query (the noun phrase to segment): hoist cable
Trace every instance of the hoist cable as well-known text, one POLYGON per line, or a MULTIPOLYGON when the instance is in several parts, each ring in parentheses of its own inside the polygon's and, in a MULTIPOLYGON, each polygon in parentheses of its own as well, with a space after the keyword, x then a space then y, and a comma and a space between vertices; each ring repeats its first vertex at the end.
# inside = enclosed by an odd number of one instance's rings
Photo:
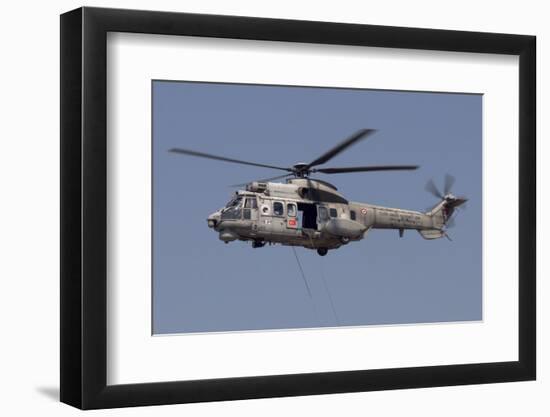
POLYGON ((291 246, 292 249, 295 257, 298 264, 301 275, 306 288, 308 293, 309 297, 312 298, 312 296, 310 288, 307 281, 306 277, 299 259, 295 248, 294 246, 291 246))
MULTIPOLYGON (((337 324, 340 325, 340 323, 333 301, 332 297, 327 284, 326 281, 324 273, 323 265, 323 261, 321 259, 321 275, 326 293, 327 293, 332 311, 337 324)), ((313 250, 314 246, 313 240, 311 235, 309 235, 310 241, 313 250)))
POLYGON ((324 272, 322 264, 323 264, 323 260, 321 260, 321 275, 325 290, 328 296, 330 304, 334 317, 338 326, 340 323, 333 301, 333 300, 326 281, 324 272))

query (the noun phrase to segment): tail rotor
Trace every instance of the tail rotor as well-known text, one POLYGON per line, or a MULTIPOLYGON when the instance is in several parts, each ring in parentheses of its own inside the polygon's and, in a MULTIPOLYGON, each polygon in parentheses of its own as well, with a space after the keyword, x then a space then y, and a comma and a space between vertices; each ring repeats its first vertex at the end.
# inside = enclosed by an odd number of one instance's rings
POLYGON ((449 174, 447 174, 445 175, 444 184, 444 194, 447 195, 451 193, 451 190, 456 180, 455 177, 449 174))
POLYGON ((443 191, 442 193, 431 178, 426 184, 425 189, 427 191, 435 197, 441 200, 449 199, 454 197, 451 192, 452 187, 456 181, 455 177, 449 174, 445 175, 443 191))
POLYGON ((430 179, 427 183, 425 187, 426 192, 427 191, 435 197, 439 199, 443 199, 445 197, 444 196, 439 190, 432 179, 430 179))
POLYGON ((424 189, 441 201, 429 211, 430 215, 434 216, 435 226, 444 232, 446 237, 450 239, 446 232, 446 230, 455 226, 455 213, 459 207, 466 203, 468 199, 462 196, 458 197, 451 193, 451 189, 456 181, 455 177, 447 173, 444 178, 443 191, 442 193, 431 178, 427 183, 424 189))

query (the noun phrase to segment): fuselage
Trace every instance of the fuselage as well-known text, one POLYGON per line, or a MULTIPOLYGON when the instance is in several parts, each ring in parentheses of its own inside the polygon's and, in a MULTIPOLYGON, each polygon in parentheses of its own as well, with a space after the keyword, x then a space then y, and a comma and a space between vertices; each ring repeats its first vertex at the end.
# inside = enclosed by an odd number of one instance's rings
POLYGON ((421 231, 438 230, 442 226, 431 213, 379 206, 366 203, 348 201, 333 185, 322 181, 303 178, 293 178, 285 184, 252 182, 248 185, 246 190, 237 191, 234 198, 223 208, 208 216, 208 225, 219 233, 220 239, 226 242, 237 240, 253 241, 257 245, 270 243, 317 248, 335 249, 351 241, 361 240, 372 228, 389 229, 398 229, 401 235, 405 229, 415 229, 421 231))

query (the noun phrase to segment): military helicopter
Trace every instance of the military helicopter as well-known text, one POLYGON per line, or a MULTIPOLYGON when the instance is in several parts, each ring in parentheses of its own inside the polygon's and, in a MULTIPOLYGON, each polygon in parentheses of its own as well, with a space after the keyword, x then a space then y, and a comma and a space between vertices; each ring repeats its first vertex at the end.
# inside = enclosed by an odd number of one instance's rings
POLYGON ((433 181, 428 182, 425 188, 441 201, 425 212, 378 206, 373 204, 348 201, 333 184, 310 176, 317 173, 330 174, 380 171, 417 170, 418 165, 394 165, 323 168, 318 167, 358 142, 377 132, 373 129, 361 129, 309 163, 297 163, 290 167, 283 167, 245 161, 181 148, 169 149, 174 153, 220 161, 285 171, 284 175, 237 185, 246 189, 236 191, 233 198, 222 208, 207 217, 208 226, 219 233, 219 239, 226 243, 238 240, 251 242, 253 248, 262 248, 268 243, 315 249, 320 256, 325 256, 330 251, 352 242, 364 239, 371 229, 397 229, 401 238, 406 230, 417 230, 424 239, 448 238, 447 229, 457 208, 466 202, 467 198, 454 196, 450 191, 455 179, 451 175, 446 176, 443 194, 438 190, 433 181), (271 182, 286 179, 286 183, 271 182))

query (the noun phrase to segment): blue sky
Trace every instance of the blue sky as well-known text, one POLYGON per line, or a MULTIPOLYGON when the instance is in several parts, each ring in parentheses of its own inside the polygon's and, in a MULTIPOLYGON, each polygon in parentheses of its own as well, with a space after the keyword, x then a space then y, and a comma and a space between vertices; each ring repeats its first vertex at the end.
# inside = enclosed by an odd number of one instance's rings
POLYGON ((153 81, 153 330, 154 334, 346 326, 480 320, 482 316, 481 236, 482 168, 482 95, 183 82, 153 81), (419 171, 318 175, 321 179, 333 182, 349 200, 424 211, 437 200, 423 189, 430 177, 441 187, 446 172, 456 177, 453 193, 469 197, 468 209, 460 212, 450 233, 453 240, 425 241, 416 231, 407 232, 400 240, 397 231, 373 230, 365 240, 351 244, 320 257, 312 250, 296 248, 313 296, 308 295, 291 248, 276 246, 254 249, 244 242, 222 243, 206 223, 206 217, 227 202, 234 191, 229 185, 277 175, 279 171, 195 158, 169 153, 170 148, 181 147, 274 165, 289 166, 297 162, 311 160, 360 128, 375 128, 377 133, 334 158, 326 166, 393 164, 419 164, 419 171))

